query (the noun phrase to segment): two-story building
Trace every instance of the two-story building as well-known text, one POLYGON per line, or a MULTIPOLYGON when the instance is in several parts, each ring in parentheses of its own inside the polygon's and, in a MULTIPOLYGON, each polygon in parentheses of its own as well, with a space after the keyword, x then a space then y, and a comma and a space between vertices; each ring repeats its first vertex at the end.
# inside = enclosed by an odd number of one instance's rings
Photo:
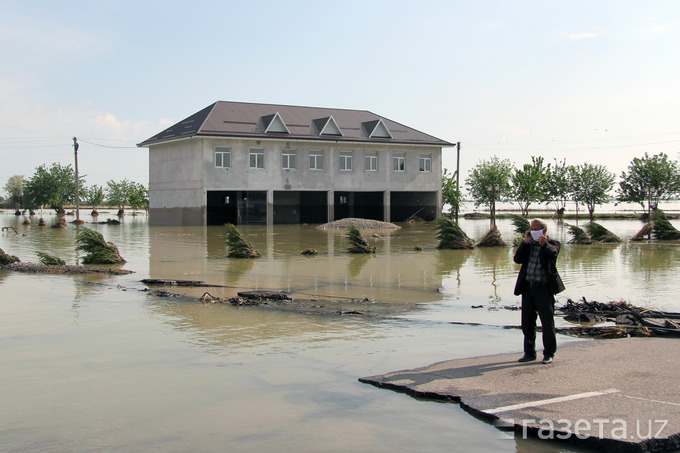
POLYGON ((415 217, 432 220, 441 214, 442 148, 455 145, 367 111, 219 101, 137 145, 149 148, 149 176, 150 224, 155 225, 211 225, 229 223, 240 224, 322 223, 347 217, 357 217, 396 222, 415 217))

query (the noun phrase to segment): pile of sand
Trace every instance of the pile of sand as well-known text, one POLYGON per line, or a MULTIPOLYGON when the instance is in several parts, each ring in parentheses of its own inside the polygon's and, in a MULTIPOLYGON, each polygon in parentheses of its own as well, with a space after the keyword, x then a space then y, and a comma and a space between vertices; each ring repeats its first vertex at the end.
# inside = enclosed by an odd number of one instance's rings
POLYGON ((392 223, 369 219, 355 218, 346 218, 317 226, 320 229, 335 229, 348 228, 352 224, 361 229, 399 229, 401 227, 392 223))

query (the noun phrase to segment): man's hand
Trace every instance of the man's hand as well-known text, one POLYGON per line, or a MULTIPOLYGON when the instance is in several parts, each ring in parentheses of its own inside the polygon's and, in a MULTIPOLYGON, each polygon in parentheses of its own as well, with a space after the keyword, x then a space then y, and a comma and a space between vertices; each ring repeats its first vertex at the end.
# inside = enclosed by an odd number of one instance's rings
POLYGON ((547 241, 547 237, 545 234, 545 232, 543 232, 543 234, 538 238, 538 242, 541 247, 545 246, 545 245, 547 241))

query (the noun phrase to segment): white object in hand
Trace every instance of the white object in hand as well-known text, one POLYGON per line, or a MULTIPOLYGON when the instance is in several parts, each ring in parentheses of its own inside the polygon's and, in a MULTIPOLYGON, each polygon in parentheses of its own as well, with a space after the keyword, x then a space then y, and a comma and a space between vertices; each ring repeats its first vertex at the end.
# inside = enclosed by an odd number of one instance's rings
POLYGON ((537 231, 531 230, 530 233, 533 239, 533 240, 538 241, 539 237, 541 237, 543 234, 543 230, 539 230, 537 231))

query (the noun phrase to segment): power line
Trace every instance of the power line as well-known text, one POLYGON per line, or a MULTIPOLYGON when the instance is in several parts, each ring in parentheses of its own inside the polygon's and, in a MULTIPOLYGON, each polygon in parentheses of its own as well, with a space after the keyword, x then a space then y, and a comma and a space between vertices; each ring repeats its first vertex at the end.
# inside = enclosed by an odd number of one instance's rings
POLYGON ((79 139, 81 142, 90 144, 90 145, 102 147, 106 148, 125 149, 138 149, 138 147, 136 146, 115 146, 100 144, 84 140, 85 139, 79 139))
MULTIPOLYGON (((11 147, 16 149, 41 148, 67 146, 71 147, 71 144, 65 144, 71 141, 71 137, 0 137, 0 146, 5 147, 11 147), (45 142, 50 142, 46 144, 45 142)), ((106 145, 101 143, 97 143, 93 141, 89 141, 79 138, 79 141, 95 146, 108 148, 129 149, 137 149, 135 141, 127 139, 98 139, 102 141, 107 141, 130 142, 135 143, 135 146, 120 146, 106 145)))

